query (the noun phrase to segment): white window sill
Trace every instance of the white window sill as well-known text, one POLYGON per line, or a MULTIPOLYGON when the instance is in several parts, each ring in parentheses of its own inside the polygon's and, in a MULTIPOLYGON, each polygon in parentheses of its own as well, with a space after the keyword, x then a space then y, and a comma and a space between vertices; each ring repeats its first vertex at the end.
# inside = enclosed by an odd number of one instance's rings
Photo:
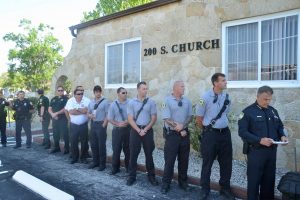
POLYGON ((227 84, 227 88, 257 88, 262 86, 267 85, 273 88, 300 88, 300 82, 298 81, 288 81, 290 82, 284 81, 228 81, 227 84))

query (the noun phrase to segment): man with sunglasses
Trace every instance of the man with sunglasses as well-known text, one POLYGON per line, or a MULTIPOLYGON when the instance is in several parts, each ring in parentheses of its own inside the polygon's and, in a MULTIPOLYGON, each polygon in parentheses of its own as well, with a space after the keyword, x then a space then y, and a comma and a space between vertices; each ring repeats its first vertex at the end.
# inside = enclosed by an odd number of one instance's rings
POLYGON ((196 120, 198 125, 202 127, 201 152, 203 160, 202 161, 202 165, 200 185, 201 185, 200 198, 202 200, 207 199, 210 192, 210 182, 211 168, 216 157, 220 166, 220 178, 219 183, 221 187, 220 194, 224 199, 235 199, 230 188, 230 182, 232 170, 232 147, 231 134, 228 125, 228 120, 227 115, 230 109, 229 95, 224 92, 227 86, 227 82, 223 73, 215 73, 211 78, 213 88, 203 94, 198 103, 196 109, 196 120))
POLYGON ((173 86, 173 91, 172 95, 167 97, 162 105, 162 111, 165 127, 167 131, 165 135, 164 157, 165 161, 164 174, 162 180, 162 186, 161 191, 164 195, 169 191, 174 172, 174 165, 177 157, 178 161, 178 179, 179 187, 186 191, 187 191, 188 187, 187 180, 187 174, 189 158, 190 146, 190 142, 188 129, 188 125, 192 119, 192 105, 191 101, 187 98, 183 96, 184 94, 185 86, 183 81, 176 81, 173 86))
POLYGON ((142 144, 143 145, 146 161, 146 167, 148 175, 148 179, 151 184, 155 186, 159 184, 155 178, 155 170, 152 153, 155 147, 153 131, 152 127, 155 123, 157 119, 157 114, 156 103, 151 99, 147 96, 148 88, 146 82, 142 81, 137 84, 137 97, 131 100, 128 104, 127 111, 128 117, 128 121, 131 126, 130 137, 130 150, 129 173, 129 177, 127 181, 127 185, 130 186, 136 181, 137 159, 141 149, 142 144))
POLYGON ((82 163, 87 164, 86 155, 84 155, 84 148, 85 150, 84 143, 84 134, 89 131, 88 130, 88 115, 87 117, 88 110, 88 106, 90 102, 90 100, 88 99, 84 99, 82 90, 78 89, 75 89, 73 93, 74 94, 74 98, 70 98, 67 103, 65 107, 65 108, 68 112, 70 117, 70 125, 71 145, 71 149, 72 159, 70 163, 73 164, 77 162, 78 162, 79 156, 79 155, 78 141, 80 137, 81 145, 81 156, 80 158, 82 163))
POLYGON ((110 123, 114 126, 112 132, 112 147, 113 151, 112 162, 112 168, 111 175, 113 175, 119 172, 120 172, 120 155, 122 150, 122 148, 125 156, 125 165, 126 171, 128 171, 129 159, 130 152, 129 151, 129 142, 130 128, 129 124, 127 120, 127 106, 129 101, 127 98, 127 92, 125 88, 121 87, 117 89, 117 93, 118 97, 110 106, 108 113, 108 119, 110 123))
POLYGON ((64 89, 62 86, 58 86, 56 94, 58 94, 53 98, 51 99, 48 111, 51 116, 52 120, 53 134, 54 144, 54 148, 49 152, 52 153, 60 152, 60 148, 59 143, 61 136, 63 136, 64 142, 64 154, 68 154, 69 152, 69 140, 68 121, 67 116, 66 116, 64 108, 68 100, 67 96, 64 95, 64 89))
POLYGON ((109 101, 105 98, 102 95, 102 90, 101 86, 97 85, 96 85, 93 90, 95 98, 91 100, 88 106, 88 115, 91 120, 91 127, 90 142, 92 151, 93 163, 88 167, 91 169, 96 167, 99 166, 98 170, 103 171, 106 167, 106 145, 107 133, 106 131, 108 122, 107 117, 108 110, 109 106, 109 101))

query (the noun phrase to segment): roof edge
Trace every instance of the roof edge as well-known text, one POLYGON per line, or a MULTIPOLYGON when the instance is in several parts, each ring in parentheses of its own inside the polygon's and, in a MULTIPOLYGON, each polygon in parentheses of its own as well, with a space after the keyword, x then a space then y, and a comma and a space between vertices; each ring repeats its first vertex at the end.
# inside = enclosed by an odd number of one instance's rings
POLYGON ((150 9, 158 7, 172 3, 182 1, 180 0, 158 0, 153 2, 152 2, 135 7, 131 8, 115 13, 101 17, 100 18, 89 21, 79 24, 69 27, 69 31, 70 30, 73 37, 76 37, 79 30, 82 29, 108 21, 114 19, 129 15, 140 12, 150 9))

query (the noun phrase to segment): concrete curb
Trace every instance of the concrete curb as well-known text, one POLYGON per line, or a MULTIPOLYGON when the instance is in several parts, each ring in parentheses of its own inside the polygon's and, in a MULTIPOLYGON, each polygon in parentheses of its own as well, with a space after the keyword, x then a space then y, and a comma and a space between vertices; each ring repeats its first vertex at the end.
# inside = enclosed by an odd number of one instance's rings
POLYGON ((14 180, 29 189, 38 194, 46 199, 51 200, 55 200, 59 199, 62 200, 74 200, 74 197, 71 195, 54 187, 51 185, 31 175, 21 170, 19 170, 14 174, 13 179, 14 180))

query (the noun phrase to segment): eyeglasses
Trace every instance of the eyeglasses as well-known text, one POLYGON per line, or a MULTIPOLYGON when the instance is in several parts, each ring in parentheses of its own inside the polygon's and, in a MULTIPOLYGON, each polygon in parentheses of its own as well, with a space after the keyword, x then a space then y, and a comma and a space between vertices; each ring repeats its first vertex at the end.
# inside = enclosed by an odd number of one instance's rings
POLYGON ((213 103, 216 103, 218 99, 218 94, 215 93, 215 94, 214 98, 213 103))
POLYGON ((183 104, 181 99, 178 103, 178 106, 181 107, 182 107, 183 104))
POLYGON ((127 94, 127 92, 121 92, 121 94, 127 94))
POLYGON ((84 94, 82 93, 78 93, 75 95, 81 96, 84 94))
POLYGON ((59 92, 63 92, 65 90, 56 90, 59 92))

